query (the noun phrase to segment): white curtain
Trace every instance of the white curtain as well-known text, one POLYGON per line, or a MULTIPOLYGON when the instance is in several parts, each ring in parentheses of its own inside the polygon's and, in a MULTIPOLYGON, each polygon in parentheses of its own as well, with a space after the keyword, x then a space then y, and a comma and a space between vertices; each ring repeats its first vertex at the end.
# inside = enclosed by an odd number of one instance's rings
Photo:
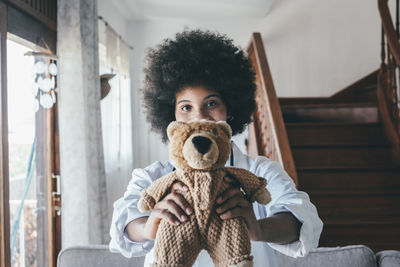
POLYGON ((132 136, 131 95, 129 65, 130 49, 124 41, 120 39, 117 33, 103 22, 99 20, 99 66, 100 74, 111 73, 116 74, 109 82, 111 88, 110 92, 101 102, 101 115, 103 138, 105 169, 106 174, 109 217, 111 219, 113 202, 122 195, 131 176, 133 166, 132 161, 132 136))
POLYGON ((106 57, 107 68, 114 72, 118 72, 119 70, 118 62, 119 54, 119 39, 117 33, 110 27, 106 26, 106 53, 107 59, 106 57))
POLYGON ((58 8, 57 21, 58 33, 57 48, 59 59, 59 73, 58 77, 59 95, 59 112, 62 206, 62 247, 77 245, 108 243, 109 237, 109 222, 107 214, 107 205, 106 180, 103 153, 100 108, 100 89, 98 58, 98 28, 96 23, 97 19, 97 1, 73 0, 60 0, 58 8))
POLYGON ((126 42, 122 40, 120 40, 120 59, 121 65, 120 63, 121 69, 121 74, 125 76, 129 76, 130 74, 130 63, 129 65, 130 56, 129 58, 130 52, 130 48, 126 42))

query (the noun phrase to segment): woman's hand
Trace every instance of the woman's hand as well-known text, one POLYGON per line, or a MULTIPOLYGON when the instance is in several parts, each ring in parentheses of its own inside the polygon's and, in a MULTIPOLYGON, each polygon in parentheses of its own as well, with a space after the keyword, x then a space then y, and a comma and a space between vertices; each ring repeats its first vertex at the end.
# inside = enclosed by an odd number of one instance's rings
POLYGON ((228 177, 224 177, 225 181, 231 184, 233 186, 227 190, 217 197, 217 205, 216 211, 220 216, 221 220, 227 220, 233 218, 239 217, 243 217, 248 227, 249 235, 251 240, 255 241, 259 240, 261 230, 258 222, 254 213, 252 203, 249 202, 244 194, 240 189, 240 185, 236 181, 228 177))
POLYGON ((239 184, 231 178, 227 177, 224 179, 233 186, 221 194, 217 199, 217 207, 216 212, 220 214, 221 219, 225 220, 237 217, 243 217, 247 223, 250 239, 253 241, 261 241, 282 244, 290 243, 299 239, 300 234, 301 222, 289 212, 282 212, 260 220, 257 220, 254 213, 252 204, 247 200, 245 195, 240 189, 239 184))
POLYGON ((175 182, 171 188, 171 192, 155 205, 149 217, 141 217, 129 223, 126 229, 131 240, 139 242, 149 240, 154 240, 160 223, 162 218, 170 223, 177 225, 188 220, 188 216, 194 211, 183 195, 177 192, 178 190, 185 191, 189 188, 181 182, 175 182))

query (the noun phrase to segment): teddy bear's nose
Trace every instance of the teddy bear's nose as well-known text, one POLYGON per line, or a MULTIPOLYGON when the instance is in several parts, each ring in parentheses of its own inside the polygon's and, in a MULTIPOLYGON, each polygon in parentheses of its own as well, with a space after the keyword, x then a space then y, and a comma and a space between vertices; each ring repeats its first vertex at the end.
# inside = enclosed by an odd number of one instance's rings
POLYGON ((192 142, 197 150, 202 154, 204 154, 208 152, 211 144, 211 140, 208 139, 208 138, 200 136, 197 136, 192 139, 192 142))

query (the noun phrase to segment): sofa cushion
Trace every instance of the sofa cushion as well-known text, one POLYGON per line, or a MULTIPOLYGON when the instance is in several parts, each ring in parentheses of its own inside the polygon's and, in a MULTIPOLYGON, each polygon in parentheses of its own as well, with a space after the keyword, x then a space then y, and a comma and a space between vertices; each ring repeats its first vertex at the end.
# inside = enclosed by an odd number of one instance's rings
POLYGON ((75 246, 64 249, 59 253, 57 267, 106 267, 110 266, 127 267, 142 267, 144 263, 144 257, 132 258, 126 258, 118 253, 114 253, 110 252, 107 245, 92 245, 88 246, 75 246))
POLYGON ((353 245, 351 246, 340 247, 318 248, 311 251, 306 257, 302 258, 295 258, 289 257, 277 252, 277 260, 278 266, 283 267, 318 267, 322 266, 327 267, 340 267, 344 266, 359 267, 376 267, 376 259, 375 255, 371 249, 365 246, 361 245, 353 245))
MULTIPOLYGON (((279 267, 318 267, 322 266, 327 267, 340 267, 344 266, 359 267, 375 267, 377 262, 379 267, 387 267, 400 266, 400 251, 383 251, 378 253, 376 258, 371 249, 365 246, 359 245, 352 246, 329 248, 318 248, 312 251, 304 258, 292 258, 284 255, 277 252, 277 262, 279 267)), ((111 253, 107 245, 92 245, 88 246, 75 246, 64 249, 59 253, 57 267, 105 267, 109 266, 130 267, 141 267, 144 263, 144 257, 132 258, 126 258, 118 253, 111 253)))
POLYGON ((382 251, 377 253, 376 255, 377 261, 378 266, 383 267, 399 267, 400 265, 400 251, 388 250, 384 251, 382 251))

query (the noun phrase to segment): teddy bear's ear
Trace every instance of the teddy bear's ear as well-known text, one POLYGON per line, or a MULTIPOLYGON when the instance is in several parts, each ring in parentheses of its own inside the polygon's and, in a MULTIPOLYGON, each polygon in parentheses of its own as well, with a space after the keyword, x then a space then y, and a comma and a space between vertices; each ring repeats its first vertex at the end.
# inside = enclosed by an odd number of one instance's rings
POLYGON ((217 124, 226 134, 230 139, 232 135, 232 131, 231 128, 228 123, 227 123, 224 121, 218 121, 217 124))
POLYGON ((187 123, 178 121, 173 121, 168 125, 167 130, 167 135, 169 139, 170 140, 171 140, 177 130, 183 128, 183 127, 186 128, 190 127, 187 123))

